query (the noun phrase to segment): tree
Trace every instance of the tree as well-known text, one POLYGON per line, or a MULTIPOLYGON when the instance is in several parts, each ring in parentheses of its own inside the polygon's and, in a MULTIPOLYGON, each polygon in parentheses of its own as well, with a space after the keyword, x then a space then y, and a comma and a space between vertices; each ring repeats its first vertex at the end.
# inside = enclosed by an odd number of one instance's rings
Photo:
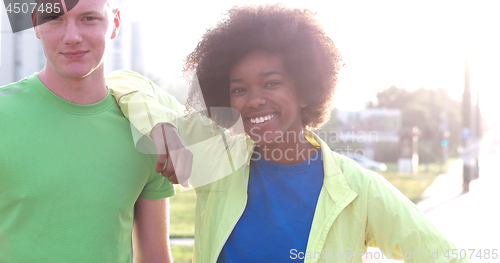
POLYGON ((387 108, 400 109, 402 114, 402 125, 411 127, 416 125, 422 132, 419 144, 419 159, 423 162, 435 162, 440 160, 442 149, 442 141, 445 135, 445 132, 443 124, 445 120, 444 117, 447 116, 448 129, 450 136, 446 141, 449 146, 451 155, 457 155, 457 148, 460 144, 460 106, 459 102, 452 100, 442 87, 436 90, 420 88, 412 91, 392 86, 385 90, 377 93, 377 103, 367 103, 367 108, 387 108), (442 103, 446 101, 447 99, 448 103, 442 103))

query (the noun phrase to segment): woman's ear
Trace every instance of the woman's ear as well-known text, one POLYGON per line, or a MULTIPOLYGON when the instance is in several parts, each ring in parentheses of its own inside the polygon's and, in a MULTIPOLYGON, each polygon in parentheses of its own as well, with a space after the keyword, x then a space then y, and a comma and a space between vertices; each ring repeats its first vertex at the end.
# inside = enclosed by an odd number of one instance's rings
POLYGON ((304 98, 300 98, 299 100, 299 104, 301 108, 305 108, 308 104, 309 103, 308 99, 304 98))

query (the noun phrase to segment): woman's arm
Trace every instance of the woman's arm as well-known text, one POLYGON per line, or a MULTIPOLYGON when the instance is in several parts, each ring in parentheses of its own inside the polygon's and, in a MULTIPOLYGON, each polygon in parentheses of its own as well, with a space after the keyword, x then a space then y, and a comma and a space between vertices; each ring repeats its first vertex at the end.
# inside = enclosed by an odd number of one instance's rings
MULTIPOLYGON (((116 71, 106 77, 106 82, 123 113, 137 129, 142 133, 133 137, 137 147, 141 146, 137 144, 144 135, 150 137, 154 127, 165 127, 164 122, 176 128, 183 142, 193 153, 193 157, 190 184, 196 188, 210 183, 234 172, 244 165, 248 149, 246 138, 242 136, 232 136, 224 129, 216 125, 202 114, 198 113, 185 114, 185 107, 169 94, 159 88, 148 79, 135 72, 125 71, 116 71)), ((156 153, 160 155, 157 162, 157 168, 165 164, 165 155, 176 156, 178 147, 170 145, 171 139, 168 133, 159 132, 153 138, 156 148, 151 154, 156 153)), ((238 130, 242 130, 241 120, 233 126, 241 126, 238 130)), ((188 157, 180 157, 180 161, 188 157)), ((172 181, 167 172, 166 176, 172 181)), ((178 156, 188 156, 181 154, 178 156)))
POLYGON ((469 259, 454 259, 450 256, 446 258, 446 252, 450 255, 455 246, 432 225, 415 205, 398 190, 380 175, 370 172, 370 177, 367 196, 367 217, 366 240, 367 245, 373 247, 378 247, 387 254, 389 251, 393 258, 400 256, 407 262, 469 262, 469 259))
POLYGON ((106 76, 106 84, 126 118, 130 120, 133 125, 142 133, 151 138, 151 132, 156 125, 160 123, 167 123, 177 128, 177 118, 184 116, 185 107, 174 97, 163 91, 155 84, 148 79, 135 72, 122 70, 112 72, 112 73, 106 76))
MULTIPOLYGON (((192 159, 192 154, 176 130, 178 117, 182 116, 184 108, 176 99, 165 92, 160 92, 158 87, 148 79, 135 72, 121 70, 112 73, 106 77, 106 83, 123 113, 130 121, 133 126, 143 134, 151 138, 155 142, 156 150, 152 148, 150 154, 157 153, 157 159, 156 172, 166 177, 173 183, 180 183, 184 186, 188 186, 187 181, 191 173, 192 159), (153 133, 155 126, 156 128, 155 133, 153 133)), ((138 145, 142 135, 133 132, 137 148, 147 152, 148 147, 142 147, 138 145)))

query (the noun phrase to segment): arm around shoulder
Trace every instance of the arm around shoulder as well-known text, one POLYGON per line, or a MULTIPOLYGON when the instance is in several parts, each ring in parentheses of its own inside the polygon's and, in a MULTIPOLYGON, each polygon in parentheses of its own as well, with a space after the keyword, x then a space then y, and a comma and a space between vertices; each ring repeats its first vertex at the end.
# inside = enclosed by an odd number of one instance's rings
POLYGON ((185 109, 183 105, 179 103, 177 99, 161 89, 149 79, 135 72, 123 70, 118 70, 106 76, 106 84, 126 118, 142 133, 149 136, 153 128, 160 123, 167 123, 172 125, 177 128, 177 118, 183 115, 185 109))

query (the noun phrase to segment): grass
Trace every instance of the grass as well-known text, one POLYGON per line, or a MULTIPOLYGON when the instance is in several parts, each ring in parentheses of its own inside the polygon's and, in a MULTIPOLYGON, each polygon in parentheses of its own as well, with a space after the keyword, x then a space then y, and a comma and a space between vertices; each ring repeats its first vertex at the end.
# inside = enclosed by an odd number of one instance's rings
POLYGON ((177 184, 176 189, 177 194, 170 199, 170 236, 175 238, 184 237, 194 237, 194 217, 196 201, 196 195, 194 190, 184 191, 186 192, 181 192, 177 184))
POLYGON ((192 258, 193 246, 189 245, 173 245, 171 246, 172 256, 173 258, 175 263, 190 263, 192 262, 192 258))
MULTIPOLYGON (((192 190, 181 192, 179 186, 175 184, 176 190, 176 195, 170 199, 170 237, 174 238, 187 237, 194 237, 194 217, 196 201, 196 195, 194 190, 192 190)), ((193 245, 171 245, 172 255, 175 263, 191 263, 192 259, 193 245)))
POLYGON ((420 197, 427 188, 432 184, 434 180, 438 175, 447 171, 450 163, 457 159, 450 159, 446 164, 442 165, 438 163, 424 164, 420 164, 418 168, 418 174, 414 175, 408 174, 401 174, 397 172, 397 163, 391 163, 387 164, 388 168, 386 172, 378 172, 413 202, 416 203, 420 200, 420 197))

